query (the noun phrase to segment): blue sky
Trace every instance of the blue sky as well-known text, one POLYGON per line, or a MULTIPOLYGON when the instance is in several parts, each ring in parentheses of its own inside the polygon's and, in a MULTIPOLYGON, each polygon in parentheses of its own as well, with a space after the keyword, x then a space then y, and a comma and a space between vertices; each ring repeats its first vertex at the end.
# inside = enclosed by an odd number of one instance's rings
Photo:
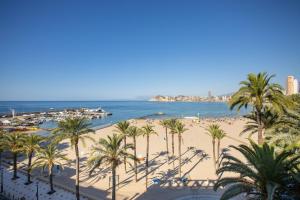
POLYGON ((90 100, 113 99, 139 99, 158 94, 167 95, 207 95, 208 89, 214 94, 222 94, 234 91, 238 88, 238 83, 245 78, 247 73, 264 71, 277 75, 275 81, 285 85, 286 76, 290 74, 300 78, 300 1, 283 1, 225 0, 211 1, 197 0, 179 1, 173 0, 129 1, 75 1, 65 0, 43 1, 27 1, 1 0, 0 8, 0 100, 90 100))

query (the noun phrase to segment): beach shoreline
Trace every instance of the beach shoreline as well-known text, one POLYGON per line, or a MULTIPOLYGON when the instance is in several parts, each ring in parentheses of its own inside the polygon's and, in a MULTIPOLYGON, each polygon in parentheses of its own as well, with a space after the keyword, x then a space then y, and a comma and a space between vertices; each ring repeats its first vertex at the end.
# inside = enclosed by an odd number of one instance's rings
MULTIPOLYGON (((231 145, 237 145, 248 142, 246 135, 241 137, 240 134, 247 120, 241 117, 227 118, 203 118, 198 121, 195 119, 189 119, 183 118, 179 119, 185 126, 188 130, 183 134, 182 153, 182 168, 183 176, 189 180, 188 188, 193 188, 195 184, 199 184, 199 188, 211 187, 212 181, 218 179, 213 169, 211 137, 207 134, 205 129, 211 124, 216 123, 229 135, 221 141, 221 149, 227 149, 231 145)), ((174 158, 171 158, 172 154, 171 145, 171 134, 168 135, 169 145, 169 156, 166 155, 165 130, 160 124, 160 119, 129 119, 130 124, 139 127, 148 124, 153 126, 158 135, 150 137, 150 147, 149 188, 146 192, 145 185, 145 172, 144 170, 145 164, 142 162, 138 164, 138 182, 134 182, 134 170, 125 171, 124 164, 120 165, 117 170, 117 174, 119 178, 117 193, 121 199, 139 199, 139 197, 151 193, 155 194, 157 191, 157 187, 150 181, 158 177, 162 183, 159 188, 164 188, 175 189, 181 186, 174 182, 178 177, 178 139, 176 135, 174 142, 175 147, 174 158)), ((91 149, 94 144, 92 141, 87 140, 85 145, 80 144, 79 146, 82 163, 80 178, 81 180, 81 191, 95 196, 100 196, 104 199, 110 196, 107 193, 110 193, 109 180, 111 173, 109 166, 103 166, 90 176, 87 170, 86 162, 89 157, 91 149)), ((74 172, 75 168, 74 162, 75 156, 73 149, 71 148, 68 140, 65 140, 60 143, 61 152, 66 154, 72 162, 66 165, 65 169, 53 180, 59 184, 69 182, 71 183, 75 181, 75 176, 74 172)), ((93 133, 87 134, 96 141, 100 139, 116 133, 115 123, 98 129, 93 133)), ((137 155, 143 158, 146 154, 146 139, 142 137, 137 137, 137 155)), ((235 151, 229 152, 239 158, 235 151)), ((133 140, 129 138, 127 140, 130 144, 133 140)), ((26 159, 22 164, 26 164, 26 159)))

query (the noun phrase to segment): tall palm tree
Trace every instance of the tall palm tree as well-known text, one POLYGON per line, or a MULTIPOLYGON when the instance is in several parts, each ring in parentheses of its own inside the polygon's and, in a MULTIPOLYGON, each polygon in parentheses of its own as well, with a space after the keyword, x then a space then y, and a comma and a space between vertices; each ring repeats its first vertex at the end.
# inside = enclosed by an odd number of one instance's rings
POLYGON ((92 149, 91 155, 88 161, 88 164, 91 168, 90 173, 91 173, 98 167, 103 164, 103 163, 107 165, 111 165, 112 173, 112 200, 116 200, 116 168, 123 162, 125 162, 125 157, 129 158, 130 159, 136 160, 136 157, 128 152, 129 149, 133 149, 133 145, 131 144, 122 145, 122 142, 124 137, 121 135, 113 134, 113 136, 107 136, 107 139, 101 138, 92 149))
POLYGON ((147 138, 146 155, 146 190, 148 187, 148 175, 149 159, 149 144, 150 136, 153 135, 157 135, 157 132, 154 131, 153 126, 149 125, 148 125, 141 127, 142 132, 142 136, 147 138))
POLYGON ((80 117, 71 118, 69 117, 64 120, 59 122, 57 127, 53 132, 53 134, 57 140, 58 141, 60 141, 64 139, 69 139, 71 144, 71 147, 74 148, 75 153, 76 157, 76 181, 75 185, 76 191, 76 199, 78 200, 80 199, 79 186, 80 165, 79 148, 79 142, 81 142, 84 146, 85 144, 85 139, 88 139, 93 141, 93 138, 86 134, 89 133, 94 133, 94 130, 89 128, 90 124, 87 120, 86 118, 80 117))
POLYGON ((45 139, 44 138, 38 135, 34 134, 30 134, 26 136, 25 137, 25 142, 23 148, 24 153, 26 153, 28 159, 27 170, 27 181, 25 184, 27 185, 32 183, 31 178, 32 160, 33 154, 38 152, 39 151, 41 147, 40 146, 41 142, 45 139))
POLYGON ((22 152, 24 143, 25 143, 25 137, 24 133, 17 132, 13 132, 11 133, 6 133, 3 135, 3 139, 1 143, 4 149, 9 151, 12 153, 13 157, 13 175, 12 179, 14 180, 20 177, 17 176, 17 158, 19 153, 22 152))
MULTIPOLYGON (((126 147, 127 143, 127 129, 129 128, 130 124, 128 121, 120 121, 122 122, 118 122, 115 127, 116 127, 117 131, 124 136, 124 144, 126 147)), ((126 173, 127 171, 127 166, 126 157, 123 159, 125 160, 124 164, 125 170, 126 173)))
POLYGON ((283 92, 283 88, 278 84, 272 83, 270 82, 274 75, 269 76, 266 72, 262 73, 258 73, 257 75, 252 73, 248 75, 247 80, 240 83, 242 85, 240 89, 233 95, 229 103, 231 110, 237 107, 237 110, 239 110, 243 107, 247 108, 249 104, 252 106, 256 117, 256 121, 258 125, 258 143, 261 144, 264 142, 264 135, 263 131, 264 127, 262 121, 262 114, 265 107, 272 109, 277 112, 282 112, 286 106, 290 105, 290 101, 284 96, 283 92))
POLYGON ((168 140, 168 128, 169 120, 167 119, 162 120, 160 121, 160 125, 164 127, 165 129, 166 144, 166 148, 167 156, 169 155, 168 140))
POLYGON ((219 166, 219 161, 221 153, 220 150, 220 145, 221 141, 225 136, 226 138, 226 134, 224 130, 220 129, 219 130, 217 136, 216 134, 217 144, 217 166, 219 166))
POLYGON ((214 187, 215 190, 222 186, 222 187, 229 186, 222 195, 221 200, 226 200, 241 194, 244 193, 251 199, 259 199, 268 200, 279 199, 277 195, 284 194, 284 191, 287 191, 287 187, 286 181, 292 179, 300 172, 298 167, 300 160, 300 155, 297 155, 289 151, 282 151, 278 154, 275 152, 274 147, 270 146, 266 143, 262 145, 258 145, 251 141, 251 146, 243 145, 239 145, 238 147, 232 146, 231 147, 239 152, 244 158, 241 160, 228 154, 224 156, 223 166, 216 171, 219 177, 214 187), (226 177, 222 177, 223 172, 235 173, 238 176, 226 177))
POLYGON ((175 127, 178 120, 176 119, 170 119, 168 122, 168 127, 170 130, 170 131, 172 138, 172 156, 174 159, 174 153, 175 149, 174 144, 174 134, 175 134, 173 130, 174 130, 175 127))
POLYGON ((213 157, 215 172, 216 170, 216 147, 215 149, 216 144, 216 140, 220 130, 220 126, 216 124, 210 124, 212 125, 208 125, 210 126, 206 129, 208 134, 211 136, 212 140, 213 153, 213 157))
POLYGON ((176 133, 178 136, 178 148, 179 164, 179 176, 181 179, 181 164, 182 166, 181 161, 181 148, 182 134, 189 129, 186 129, 184 124, 182 122, 178 121, 175 124, 175 126, 172 131, 173 131, 175 135, 176 133))
MULTIPOLYGON (((136 150, 137 152, 136 139, 139 135, 140 137, 141 132, 140 129, 135 126, 130 126, 127 130, 127 135, 132 138, 133 138, 134 155, 135 158, 136 158, 137 157, 137 153, 136 150)), ((134 162, 135 179, 136 183, 137 181, 137 160, 135 159, 134 162)))
POLYGON ((53 194, 55 191, 53 187, 53 170, 54 166, 59 166, 63 169, 64 166, 62 162, 65 161, 69 161, 66 157, 66 155, 61 153, 61 152, 57 147, 57 143, 51 143, 44 148, 43 148, 39 151, 34 162, 32 166, 34 168, 38 168, 47 169, 48 171, 50 187, 48 194, 53 194))

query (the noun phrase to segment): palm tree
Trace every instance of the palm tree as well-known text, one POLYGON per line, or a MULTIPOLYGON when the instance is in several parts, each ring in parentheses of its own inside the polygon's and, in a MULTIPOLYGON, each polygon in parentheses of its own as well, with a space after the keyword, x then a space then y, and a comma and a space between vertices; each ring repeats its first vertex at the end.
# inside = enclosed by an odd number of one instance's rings
POLYGON ((113 136, 107 136, 107 139, 101 138, 92 149, 91 155, 88 161, 88 164, 91 168, 90 173, 91 173, 98 167, 104 163, 104 164, 111 165, 112 173, 112 200, 116 200, 116 168, 123 162, 125 162, 125 157, 129 158, 130 159, 136 160, 136 157, 133 155, 128 153, 128 149, 133 149, 133 145, 131 144, 122 145, 122 142, 124 137, 121 135, 113 134, 113 136))
POLYGON ((169 120, 167 119, 162 120, 160 121, 160 125, 164 127, 165 129, 166 144, 166 148, 167 156, 169 155, 168 140, 168 128, 169 120))
POLYGON ((23 133, 17 132, 14 132, 10 133, 5 133, 3 136, 2 145, 4 149, 9 151, 12 153, 13 157, 13 175, 12 180, 19 178, 17 175, 17 158, 19 153, 22 152, 24 143, 25 143, 25 137, 23 133))
POLYGON ((238 112, 242 107, 247 108, 249 104, 253 107, 256 118, 256 121, 258 125, 258 143, 261 144, 264 142, 264 135, 263 131, 264 127, 262 121, 262 114, 265 107, 272 109, 277 112, 282 112, 286 106, 290 105, 290 103, 284 95, 282 91, 283 91, 282 87, 279 84, 271 83, 270 82, 274 75, 269 76, 265 71, 264 73, 252 74, 254 73, 248 74, 247 80, 240 83, 242 85, 240 89, 233 95, 229 103, 231 110, 237 107, 238 112))
POLYGON ((88 123, 86 118, 79 117, 71 118, 69 117, 64 120, 59 122, 57 127, 53 132, 53 134, 57 140, 58 141, 60 141, 64 139, 69 139, 71 144, 71 147, 74 148, 75 153, 76 157, 76 181, 75 185, 76 191, 76 199, 78 200, 80 199, 79 188, 79 183, 80 165, 79 148, 78 146, 80 141, 84 146, 85 144, 85 139, 88 139, 93 141, 93 138, 86 134, 89 133, 94 133, 94 130, 89 128, 90 124, 91 123, 88 123))
POLYGON ((55 191, 53 187, 53 170, 54 166, 60 166, 63 170, 63 165, 62 161, 69 161, 66 157, 66 155, 61 153, 61 152, 57 147, 57 143, 53 143, 55 142, 48 144, 46 147, 41 149, 38 153, 34 162, 32 166, 32 168, 38 168, 47 169, 48 171, 50 187, 48 194, 53 194, 55 191))
POLYGON ((27 181, 25 184, 27 185, 32 183, 31 178, 31 170, 32 160, 33 154, 39 151, 41 147, 40 148, 40 144, 44 139, 44 138, 38 135, 34 134, 30 134, 25 137, 25 142, 23 148, 24 153, 26 153, 28 159, 27 170, 27 181))
POLYGON ((172 134, 172 156, 174 159, 174 150, 175 152, 174 147, 174 133, 173 131, 175 127, 178 120, 176 119, 170 119, 168 122, 168 127, 170 130, 171 136, 172 134))
POLYGON ((184 124, 179 121, 177 121, 174 128, 173 128, 172 132, 173 132, 178 135, 178 150, 179 156, 178 154, 179 158, 179 176, 181 179, 181 148, 182 134, 189 129, 186 129, 184 124))
POLYGON ((150 136, 152 135, 156 135, 158 134, 154 131, 153 126, 147 125, 145 126, 143 126, 141 130, 142 130, 142 136, 147 138, 146 155, 146 190, 148 187, 148 175, 149 159, 149 144, 150 136))
POLYGON ((241 153, 244 159, 241 160, 228 154, 224 156, 224 160, 221 167, 217 171, 219 178, 213 189, 217 190, 220 187, 224 187, 228 185, 228 187, 222 195, 221 200, 226 200, 241 194, 244 193, 251 199, 261 199, 265 200, 280 199, 276 196, 282 194, 287 190, 285 181, 293 179, 299 172, 298 165, 300 161, 300 155, 297 155, 289 151, 282 151, 278 154, 275 152, 274 147, 270 146, 266 143, 262 145, 258 145, 251 141, 251 146, 243 145, 239 145, 238 147, 232 146, 230 147, 241 153), (229 177, 222 177, 223 172, 228 172, 237 174, 237 176, 229 177))
MULTIPOLYGON (((127 130, 130 125, 131 124, 127 121, 121 121, 123 122, 118 122, 116 125, 117 131, 124 136, 124 144, 126 147, 127 143, 127 130)), ((123 159, 125 160, 124 164, 125 170, 126 173, 127 171, 127 166, 126 157, 123 159)))
MULTIPOLYGON (((133 138, 134 152, 134 157, 136 158, 137 157, 137 153, 136 150, 137 152, 136 143, 136 139, 140 134, 141 133, 140 129, 135 126, 130 126, 127 131, 127 135, 132 138, 133 138)), ((137 181, 137 160, 135 159, 134 162, 135 179, 136 183, 137 181)))
MULTIPOLYGON (((270 129, 270 131, 278 125, 279 125, 280 118, 279 114, 267 108, 264 108, 262 113, 261 114, 261 121, 263 125, 265 135, 270 129)), ((256 120, 256 116, 255 112, 251 112, 251 113, 244 116, 244 117, 249 120, 247 121, 244 129, 240 134, 241 135, 245 133, 249 133, 249 137, 248 135, 249 139, 253 134, 258 132, 259 125, 258 125, 256 120)))
POLYGON ((216 134, 217 144, 217 164, 219 167, 219 161, 221 153, 220 150, 220 145, 221 141, 225 136, 226 138, 226 134, 224 130, 220 129, 219 130, 217 136, 216 134))
POLYGON ((214 167, 216 171, 216 150, 215 148, 216 144, 216 140, 220 130, 220 126, 216 124, 210 124, 212 125, 208 125, 210 126, 206 129, 208 134, 210 135, 212 139, 213 155, 214 167))
POLYGON ((266 141, 270 144, 274 145, 276 150, 282 151, 281 150, 283 149, 296 151, 300 149, 300 136, 299 132, 300 128, 300 111, 294 110, 292 111, 290 110, 285 113, 279 117, 279 118, 266 133, 266 141), (276 134, 279 133, 280 131, 280 134, 276 134))

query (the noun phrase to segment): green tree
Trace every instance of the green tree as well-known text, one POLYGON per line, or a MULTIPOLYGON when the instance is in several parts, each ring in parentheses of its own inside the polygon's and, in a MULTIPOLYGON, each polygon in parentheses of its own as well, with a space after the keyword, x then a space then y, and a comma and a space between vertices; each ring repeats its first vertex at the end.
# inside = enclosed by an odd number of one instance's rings
POLYGON ((209 135, 210 135, 212 140, 213 154, 213 159, 215 171, 216 171, 216 162, 217 164, 216 155, 216 140, 218 135, 220 131, 220 126, 216 124, 211 124, 206 130, 208 134, 209 135))
POLYGON ((162 120, 160 121, 160 125, 164 127, 165 129, 166 144, 166 147, 167 157, 169 154, 168 139, 168 128, 169 120, 167 119, 162 120))
POLYGON ((229 103, 231 110, 237 107, 237 110, 239 110, 243 107, 247 108, 249 104, 253 107, 254 113, 256 117, 256 121, 258 125, 258 143, 261 144, 264 142, 264 132, 263 134, 264 127, 262 121, 262 117, 265 106, 266 107, 273 110, 277 112, 281 112, 291 103, 285 97, 283 93, 283 88, 278 84, 272 83, 270 82, 274 75, 269 76, 266 72, 262 73, 258 73, 257 75, 252 73, 248 74, 247 80, 240 83, 242 85, 238 91, 233 95, 229 103))
POLYGON ((181 157, 181 148, 182 134, 189 129, 186 129, 184 124, 182 122, 178 121, 175 124, 175 125, 172 131, 173 133, 178 135, 178 149, 179 165, 179 176, 181 179, 181 164, 182 166, 181 157))
POLYGON ((1 145, 4 149, 9 151, 12 153, 13 157, 13 175, 12 179, 14 180, 20 177, 17 176, 17 162, 18 154, 22 152, 24 143, 25 143, 25 137, 24 133, 18 132, 12 132, 10 133, 6 133, 3 135, 3 139, 1 143, 3 145, 1 145))
POLYGON ((220 145, 221 141, 225 136, 226 138, 226 134, 224 130, 220 129, 219 130, 216 136, 217 142, 217 166, 219 166, 219 161, 221 154, 220 149, 220 145))
POLYGON ((295 151, 300 150, 300 109, 298 110, 298 108, 286 111, 283 115, 281 115, 274 125, 270 128, 269 128, 267 133, 266 134, 266 141, 276 147, 276 150, 281 151, 284 149, 291 150, 295 151))
POLYGON ((131 144, 122 145, 123 139, 124 137, 121 135, 113 134, 113 136, 107 136, 107 139, 102 138, 98 141, 92 149, 91 155, 88 161, 88 166, 91 167, 90 173, 91 173, 102 164, 111 165, 112 173, 112 200, 116 200, 116 170, 117 166, 121 164, 123 162, 125 162, 125 157, 136 161, 136 157, 128 152, 129 149, 133 149, 133 145, 131 144))
POLYGON ((148 125, 141 127, 142 132, 142 136, 147 138, 146 155, 146 190, 148 187, 148 175, 149 159, 149 144, 150 136, 153 135, 157 135, 157 132, 154 131, 153 126, 148 125))
POLYGON ((81 142, 84 146, 85 144, 85 139, 88 139, 93 141, 93 138, 88 135, 87 133, 94 133, 94 130, 89 128, 90 124, 87 120, 86 118, 79 117, 71 118, 69 117, 64 120, 59 122, 57 127, 53 132, 54 138, 58 141, 60 141, 64 139, 69 139, 71 144, 71 147, 74 148, 75 153, 76 157, 76 181, 75 185, 76 191, 76 199, 78 200, 80 199, 79 186, 80 165, 79 148, 79 142, 81 142))
POLYGON ((172 138, 172 158, 174 158, 175 147, 174 146, 174 134, 175 134, 173 130, 174 130, 175 127, 178 120, 176 119, 170 119, 168 122, 168 127, 170 130, 170 131, 172 138))
POLYGON ((274 147, 270 146, 266 143, 262 145, 258 145, 251 141, 251 146, 243 145, 239 145, 238 147, 232 146, 231 147, 239 152, 244 158, 241 160, 228 154, 223 157, 222 167, 217 170, 219 177, 214 187, 215 190, 222 186, 223 187, 228 186, 222 195, 221 200, 227 200, 243 193, 246 194, 249 199, 258 199, 269 200, 278 199, 278 195, 288 191, 286 185, 286 181, 296 176, 299 171, 298 167, 300 160, 300 156, 288 151, 283 151, 278 154, 275 152, 274 147), (222 177, 225 172, 235 173, 238 176, 226 177, 222 177))
POLYGON ((281 151, 284 149, 296 151, 300 149, 300 95, 292 95, 287 97, 289 101, 292 101, 292 106, 279 115, 275 113, 268 114, 268 112, 265 114, 269 117, 264 117, 267 122, 267 127, 265 133, 266 137, 265 138, 268 143, 274 145, 277 151, 281 151))
POLYGON ((59 149, 57 147, 57 143, 51 143, 46 146, 46 147, 41 149, 37 154, 36 159, 33 164, 32 167, 33 168, 42 168, 43 170, 46 169, 48 170, 49 181, 50 185, 50 189, 48 193, 49 194, 53 194, 55 191, 53 187, 53 169, 55 166, 59 166, 63 169, 64 166, 62 162, 65 161, 69 161, 66 157, 66 155, 61 153, 59 149))
MULTIPOLYGON (((141 130, 135 126, 130 126, 127 131, 127 135, 132 138, 133 138, 134 156, 136 158, 137 157, 137 153, 136 138, 141 135, 141 130)), ((137 181, 137 160, 135 159, 134 162, 134 166, 135 178, 136 183, 137 181)))
MULTIPOLYGON (((122 122, 118 122, 115 127, 116 127, 118 133, 122 134, 124 138, 124 144, 126 147, 127 143, 127 129, 129 128, 130 124, 128 121, 120 121, 122 122)), ((127 166, 126 157, 124 157, 124 162, 125 172, 127 172, 127 166)))
POLYGON ((44 138, 38 135, 34 134, 30 134, 25 136, 25 142, 23 148, 23 150, 26 155, 28 159, 27 170, 27 181, 25 184, 27 185, 32 183, 31 179, 32 159, 33 156, 35 152, 36 153, 41 149, 40 145, 44 138))
MULTIPOLYGON (((264 132, 266 135, 268 130, 272 131, 272 130, 279 122, 280 117, 279 114, 267 108, 264 108, 262 113, 261 114, 261 121, 262 125, 264 128, 264 132)), ((249 120, 247 121, 244 129, 241 133, 241 135, 245 133, 249 133, 249 138, 254 134, 258 132, 259 128, 259 125, 256 120, 257 119, 256 114, 255 112, 251 112, 251 113, 244 116, 244 117, 249 120)))

